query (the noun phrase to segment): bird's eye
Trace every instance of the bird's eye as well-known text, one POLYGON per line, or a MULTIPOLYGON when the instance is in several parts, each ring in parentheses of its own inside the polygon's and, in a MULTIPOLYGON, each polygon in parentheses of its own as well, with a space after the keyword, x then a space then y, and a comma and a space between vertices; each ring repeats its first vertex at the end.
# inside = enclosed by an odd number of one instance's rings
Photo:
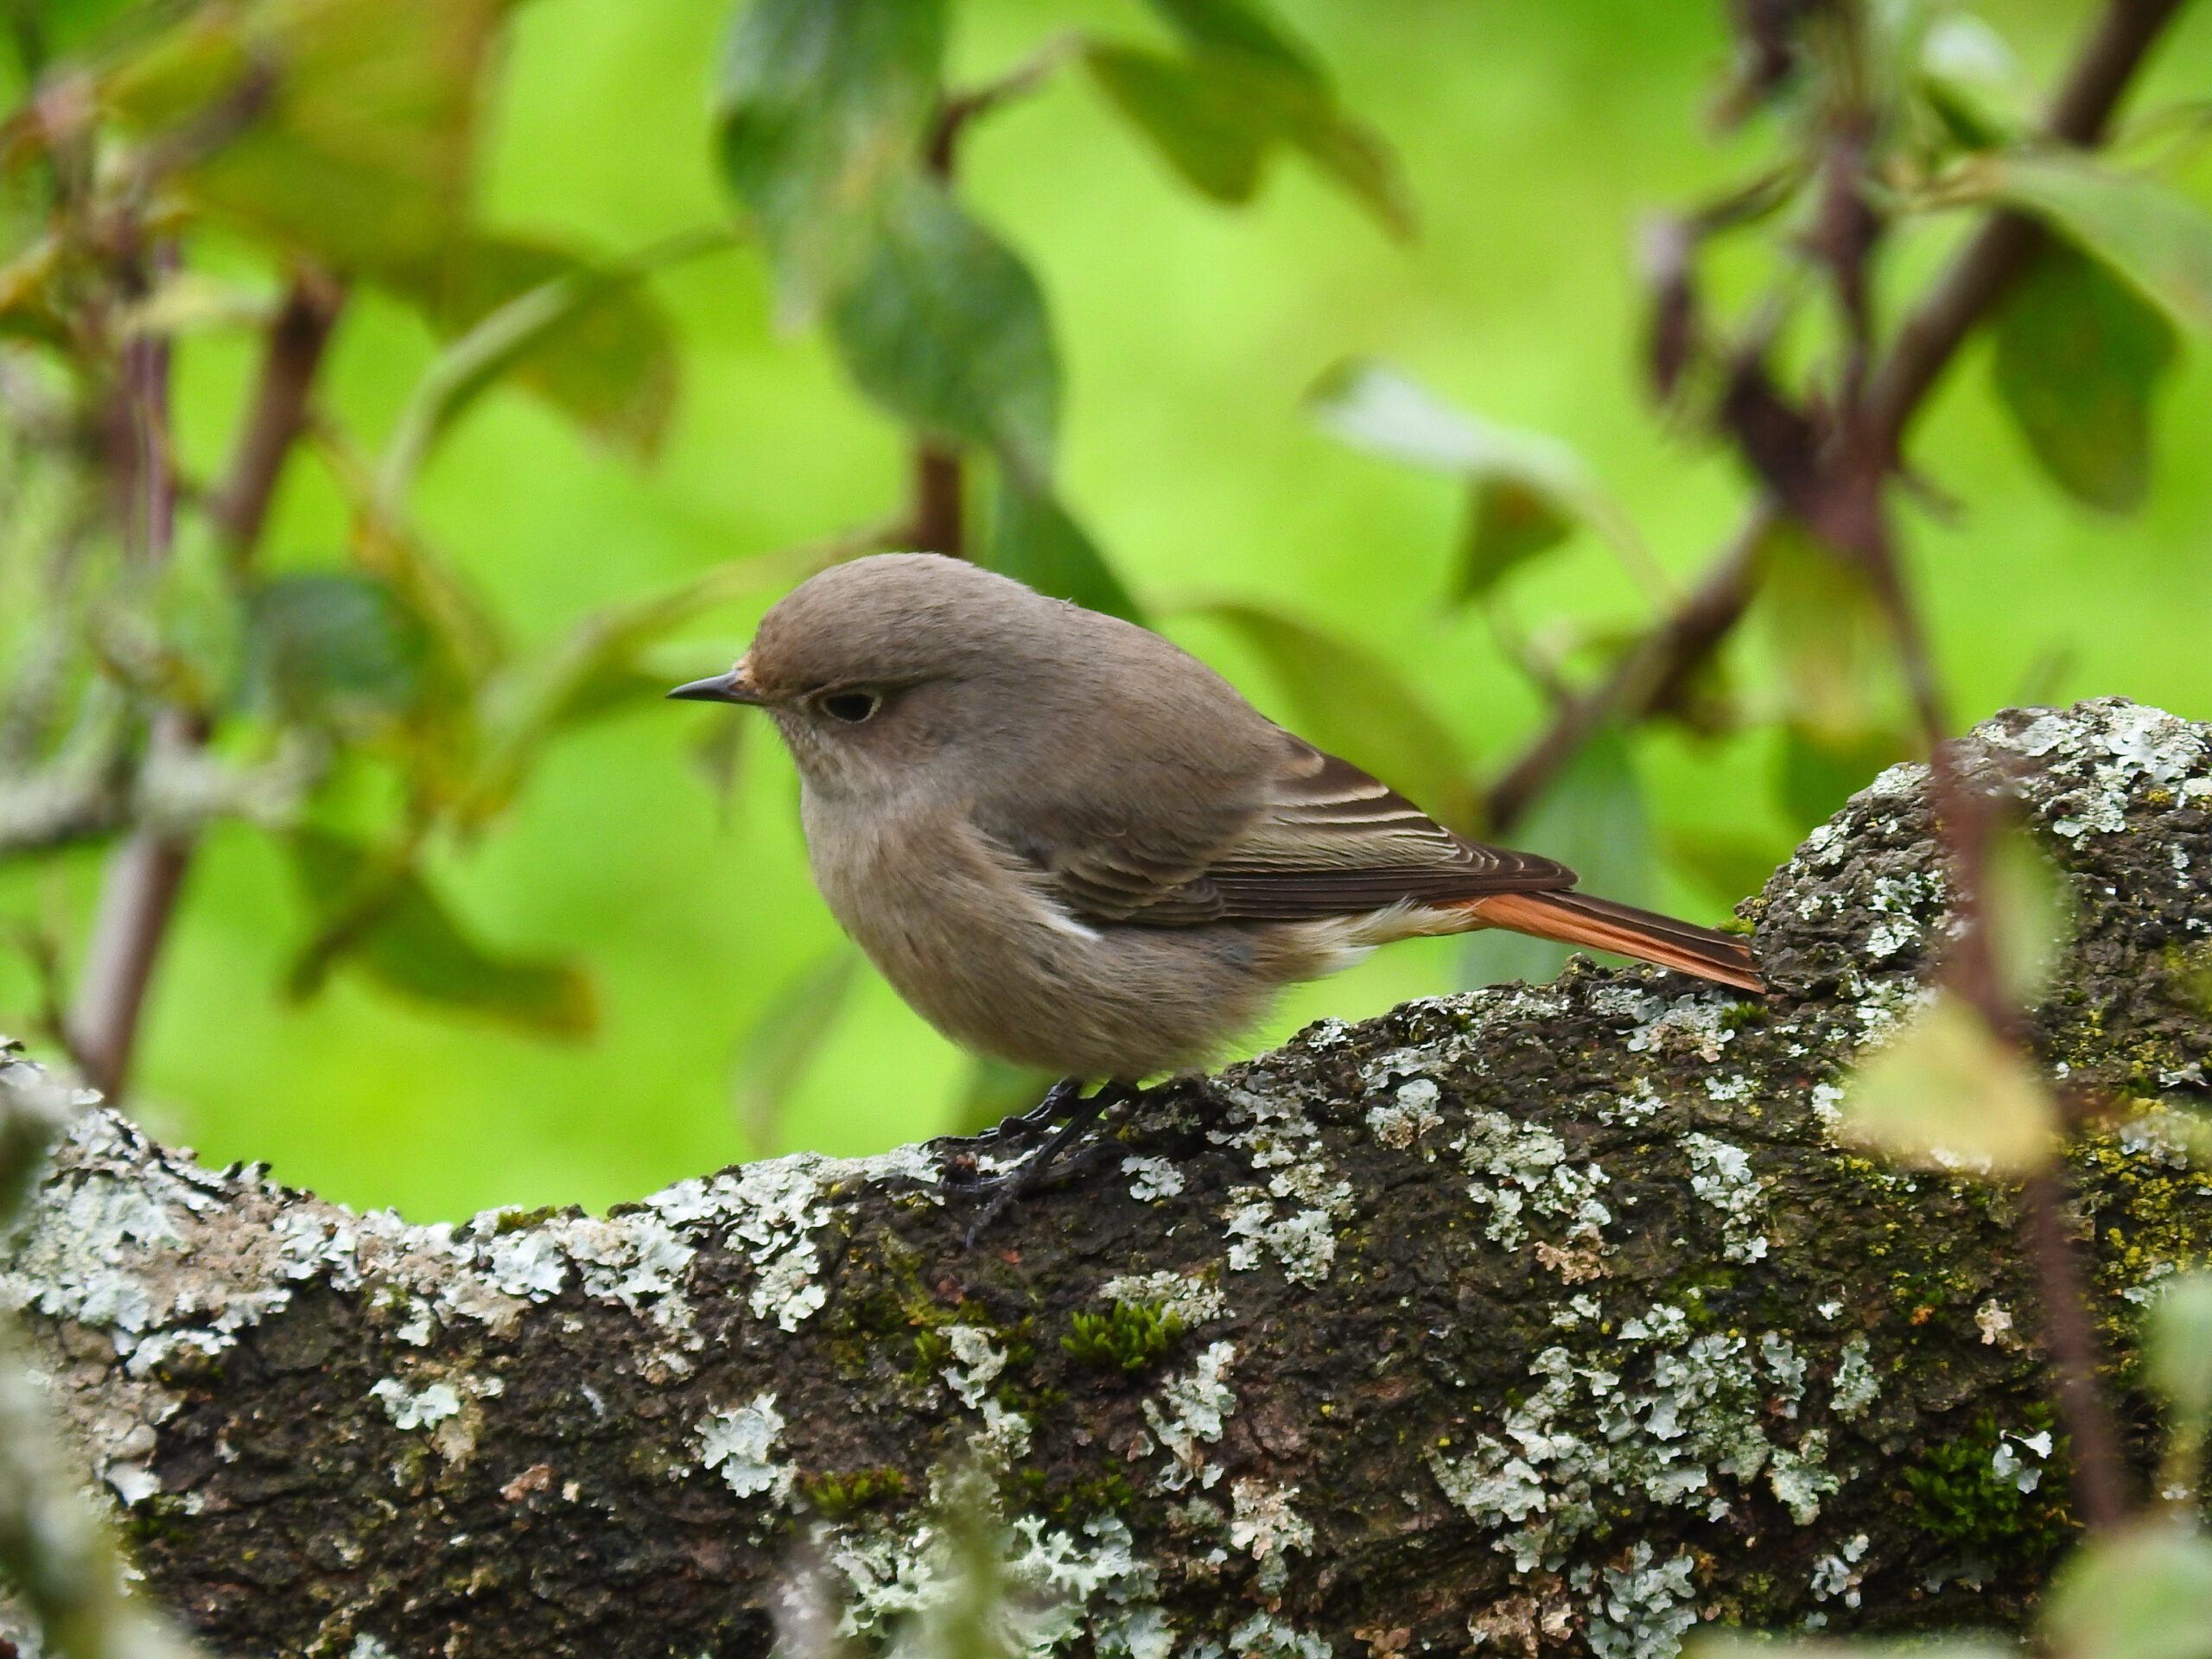
POLYGON ((842 722, 856 725, 866 721, 876 713, 881 705, 881 698, 875 694, 861 691, 844 691, 822 697, 819 705, 824 712, 842 722))

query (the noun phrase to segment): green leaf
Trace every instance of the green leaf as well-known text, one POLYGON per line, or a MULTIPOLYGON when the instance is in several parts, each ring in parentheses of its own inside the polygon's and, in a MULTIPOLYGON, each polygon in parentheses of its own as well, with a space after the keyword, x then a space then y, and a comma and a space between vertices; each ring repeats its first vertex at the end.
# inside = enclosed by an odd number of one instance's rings
POLYGON ((652 270, 729 245, 728 234, 718 230, 674 238, 621 262, 597 268, 533 245, 484 241, 467 243, 447 265, 438 285, 417 291, 435 320, 462 331, 421 376, 394 425, 376 487, 382 512, 397 519, 424 461, 438 441, 474 399, 506 372, 517 373, 603 439, 644 458, 657 445, 673 400, 677 352, 666 319, 634 286, 652 270))
POLYGON ((529 328, 513 330, 498 363, 486 364, 474 390, 503 369, 569 416, 597 440, 641 461, 656 454, 672 410, 677 381, 677 351, 672 325, 661 308, 639 285, 645 272, 690 254, 728 245, 728 237, 719 234, 664 245, 641 259, 601 265, 552 245, 485 236, 461 243, 448 256, 437 289, 425 297, 432 322, 448 340, 462 339, 511 304, 538 290, 550 291, 529 328))
POLYGON ((443 1009, 472 1014, 545 1036, 586 1037, 595 1026, 594 1001, 589 982, 579 969, 563 960, 502 955, 474 940, 415 868, 387 861, 353 842, 323 830, 296 831, 290 841, 295 863, 318 919, 316 933, 296 962, 288 983, 292 995, 313 995, 338 962, 350 962, 385 987, 443 1009))
POLYGON ((843 942, 793 976, 775 992, 741 1039, 734 1073, 734 1109, 754 1158, 773 1156, 779 1141, 779 1122, 785 1103, 822 1050, 847 1004, 861 959, 856 948, 843 942))
POLYGON ((1467 527, 1452 593, 1452 600, 1461 602, 1489 594, 1512 569, 1558 545, 1572 533, 1575 521, 1556 499, 1515 478, 1478 478, 1471 486, 1467 527))
POLYGON ((1783 726, 1776 795, 1787 817, 1800 831, 1807 831, 1827 821, 1859 791, 1890 766, 1911 757, 1912 747, 1896 733, 1878 728, 1841 734, 1796 722, 1783 726))
POLYGON ((1388 364, 1354 359, 1329 370, 1309 394, 1308 407, 1325 429, 1352 446, 1402 462, 1465 479, 1471 486, 1471 518, 1452 591, 1458 601, 1485 595, 1513 569, 1558 544, 1577 523, 1588 525, 1607 538, 1639 572, 1650 563, 1649 553, 1623 510, 1597 485, 1575 452, 1554 438, 1494 425, 1445 404, 1388 364))
POLYGON ((845 362, 862 390, 907 423, 947 441, 987 446, 1039 486, 1051 474, 1059 392, 1059 372, 1040 289, 1022 261, 933 183, 912 177, 891 192, 851 281, 833 297, 830 318, 845 362))
POLYGON ((1993 371, 1998 392, 2048 474, 2064 490, 2088 505, 2117 513, 2139 507, 2150 481, 2152 453, 2150 416, 2152 397, 2177 354, 2177 334, 2164 315, 2097 260, 2064 240, 2048 238, 2031 267, 2005 291, 1996 321, 1993 371))
MULTIPOLYGON (((1756 550, 1763 569, 1758 600, 1782 682, 1787 721, 1840 763, 1855 769, 1882 751, 1887 732, 1904 724, 1890 625, 1878 594, 1861 569, 1816 540, 1794 518, 1777 517, 1756 550)), ((1819 804, 1818 798, 1801 797, 1800 816, 1819 804)))
POLYGON ((1052 494, 1032 489, 1008 468, 1000 467, 989 542, 982 563, 989 569, 1027 583, 1041 593, 1142 625, 1143 613, 1096 546, 1052 494))
POLYGON ((1368 207, 1395 235, 1410 237, 1417 226, 1411 190, 1389 143, 1370 125, 1337 109, 1295 105, 1285 115, 1286 137, 1342 188, 1368 207))
POLYGON ((1991 841, 1982 868, 1982 907, 1999 990, 2014 1007, 2032 1007, 2041 1001, 2072 939, 2075 926, 2069 891, 2060 872, 2031 836, 2016 826, 2008 826, 1991 841))
POLYGON ((1300 734, 1389 783, 1445 822, 1465 823, 1472 809, 1467 772, 1459 742, 1395 668, 1363 647, 1262 605, 1231 602, 1195 606, 1189 613, 1211 617, 1230 626, 1264 659, 1293 706, 1300 734))
MULTIPOLYGON (((677 674, 646 672, 639 662, 640 653, 709 609, 806 573, 819 563, 819 548, 804 546, 725 563, 661 593, 609 606, 582 620, 557 645, 486 690, 486 742, 461 817, 467 822, 481 822, 510 804, 543 743, 558 732, 632 702, 663 697, 677 674)), ((743 718, 736 710, 723 709, 719 716, 733 725, 743 718)))
POLYGON ((1223 107, 1243 106, 1239 124, 1256 137, 1294 144, 1339 187, 1367 207, 1395 234, 1409 235, 1414 225, 1409 193, 1393 151, 1371 129, 1343 110, 1317 60, 1258 6, 1239 0, 1154 0, 1154 7, 1181 37, 1210 87, 1207 96, 1223 107))
POLYGON ((1085 63, 1111 101, 1154 142, 1164 157, 1192 188, 1213 200, 1233 205, 1249 201, 1258 188, 1274 126, 1233 83, 1199 67, 1141 48, 1094 42, 1085 48, 1085 63))
POLYGON ((2168 1281, 2150 1313, 2145 1348, 2146 1374, 2152 1388, 2166 1401, 2171 1427, 2177 1433, 2200 1433, 2212 1419, 2212 1274, 2201 1271, 2180 1275, 2168 1281))
POLYGON ((2069 1659, 2204 1659, 2212 1654, 2212 1542, 2185 1522, 2148 1518, 2107 1534, 2090 1536, 2061 1567, 2046 1602, 2041 1632, 2044 1646, 2069 1659))
POLYGON ((1151 0, 1154 9, 1193 52, 1205 56, 1236 60, 1273 72, 1287 82, 1301 83, 1318 91, 1325 91, 1326 80, 1310 54, 1289 37, 1261 7, 1241 0, 1151 0))
POLYGON ((421 274, 433 269, 464 220, 481 71, 509 0, 261 0, 259 4, 194 7, 173 29, 108 75, 102 90, 108 104, 132 124, 175 145, 188 158, 177 181, 196 205, 347 272, 421 274))
POLYGON ((1918 88, 1953 143, 1964 150, 1986 149, 2013 140, 2031 124, 2021 94, 2023 84, 2018 66, 2005 41, 1982 19, 1965 11, 1939 15, 1929 22, 1919 50, 1918 88))
POLYGON ((2003 156, 1968 176, 1976 189, 2043 218, 2081 246, 2104 260, 2183 323, 2212 327, 2212 218, 2176 190, 2147 178, 2110 171, 2077 153, 2052 152, 2003 156))
POLYGON ((753 0, 733 36, 722 73, 719 155, 725 180, 755 216, 769 242, 786 312, 796 320, 843 277, 870 239, 880 199, 899 188, 918 162, 925 136, 937 111, 945 27, 944 0, 753 0))
POLYGON ((1847 1088, 1838 1138, 1880 1153, 1903 1166, 2007 1179, 2025 1177, 2046 1166, 2055 1154, 2059 1122, 2056 1107, 2042 1077, 2014 1046, 2000 1039, 1972 1006, 1945 990, 1859 1065, 1847 1088))
POLYGON ((431 691, 433 645, 429 629, 390 586, 372 577, 346 573, 314 573, 280 576, 257 585, 246 601, 245 671, 250 699, 286 721, 327 725, 359 736, 385 729, 420 710, 431 691))
MULTIPOLYGON (((1606 725, 1591 734, 1550 788, 1513 829, 1512 843, 1559 860, 1577 872, 1582 889, 1630 905, 1650 903, 1656 874, 1650 819, 1631 742, 1618 725, 1606 725)), ((1491 929, 1469 935, 1461 950, 1460 982, 1470 987, 1521 978, 1537 983, 1554 977, 1577 948, 1491 929)))
POLYGON ((1787 846, 1776 847, 1767 838, 1746 833, 1707 829, 1670 830, 1665 837, 1665 852, 1669 863, 1702 884, 1713 896, 1731 904, 1745 896, 1759 893, 1789 853, 1787 846))

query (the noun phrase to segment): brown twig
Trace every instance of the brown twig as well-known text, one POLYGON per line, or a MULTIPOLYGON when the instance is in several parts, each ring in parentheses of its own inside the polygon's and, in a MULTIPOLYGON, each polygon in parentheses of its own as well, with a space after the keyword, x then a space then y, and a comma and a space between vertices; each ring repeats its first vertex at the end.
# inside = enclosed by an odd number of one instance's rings
MULTIPOLYGON (((2125 1519, 2126 1479, 2113 1414, 2099 1384, 2100 1356, 2078 1253, 2067 1225, 2061 1173, 2056 1167, 2032 1177, 2024 1186, 2024 1243, 2036 1266, 2045 1341, 2056 1374, 2056 1402, 2069 1441, 2075 1503, 2082 1522, 2093 1529, 2109 1528, 2125 1519)), ((1957 746, 1946 742, 1937 747, 1930 766, 1929 794, 1947 853, 1953 909, 1960 925, 1944 955, 1940 975, 1949 991, 1974 1006, 1999 1040, 2018 1049, 2033 1063, 2027 1020, 1999 982, 1987 879, 1990 856, 2012 805, 2007 787, 1961 776, 1957 746)), ((2075 1092, 2061 1109, 2070 1128, 2101 1114, 2075 1092)))
MULTIPOLYGON (((175 910, 193 849, 190 839, 153 826, 141 826, 115 851, 106 869, 69 1025, 69 1046, 93 1085, 114 1100, 128 1084, 149 986, 175 910)), ((336 283, 317 271, 297 275, 269 332, 262 367, 230 468, 207 505, 235 575, 245 572, 264 524, 284 460, 307 425, 309 392, 343 297, 336 283)), ((204 746, 210 734, 205 721, 172 709, 156 715, 149 736, 148 764, 204 746)), ((160 433, 143 439, 142 453, 167 456, 166 403, 162 404, 160 433)), ((169 496, 164 481, 160 553, 167 555, 169 496)))
MULTIPOLYGON (((960 143, 976 120, 1001 105, 1038 90, 1081 45, 1080 36, 1068 32, 1048 41, 1028 58, 998 79, 944 98, 923 144, 923 170, 939 183, 949 186, 957 174, 960 143)), ((956 557, 969 557, 963 509, 964 460, 958 449, 931 435, 918 434, 913 442, 911 466, 911 508, 903 546, 912 550, 935 552, 956 557)))
MULTIPOLYGON (((1548 727, 1486 793, 1487 817, 1493 831, 1508 828, 1528 811, 1594 730, 1611 721, 1637 721, 1663 709, 1732 632, 1748 608, 1759 579, 1758 545, 1781 515, 1780 503, 1764 493, 1727 547, 1681 607, 1651 630, 1597 687, 1559 708, 1548 727)), ((1893 463, 1904 429, 1964 340, 2036 252, 2041 232, 2031 221, 2001 212, 1985 225, 1907 318, 1867 382, 1863 429, 1893 463)), ((2100 143, 2118 102, 2183 0, 2111 0, 2049 108, 2044 131, 2056 142, 2087 147, 2100 143)))
POLYGON ((2027 1230, 2037 1272, 2045 1340, 2056 1369, 2060 1411, 2069 1440, 2074 1494, 2081 1521, 2092 1530, 2108 1529, 2124 1520, 2126 1508, 2118 1435, 2098 1380, 2099 1357, 2075 1245, 2067 1229, 2063 1192, 2056 1174, 2046 1173, 2031 1179, 2026 1186, 2027 1230))
POLYGON ((1522 817, 1588 739, 1610 721, 1637 721, 1679 701, 1699 669, 1740 620, 1754 590, 1759 548, 1780 515, 1776 505, 1763 498, 1722 557, 1678 607, 1625 654, 1600 686, 1560 703, 1547 732, 1484 793, 1484 817, 1491 832, 1503 831, 1522 817))
POLYGON ((916 439, 912 451, 912 510, 902 545, 909 550, 934 552, 957 557, 966 556, 963 509, 963 466, 960 452, 925 436, 916 439))
POLYGON ((344 289, 332 276, 304 266, 296 273, 279 312, 271 321, 257 384, 229 472, 207 504, 207 513, 226 550, 234 573, 241 569, 257 544, 285 460, 307 426, 308 397, 344 299, 344 289))

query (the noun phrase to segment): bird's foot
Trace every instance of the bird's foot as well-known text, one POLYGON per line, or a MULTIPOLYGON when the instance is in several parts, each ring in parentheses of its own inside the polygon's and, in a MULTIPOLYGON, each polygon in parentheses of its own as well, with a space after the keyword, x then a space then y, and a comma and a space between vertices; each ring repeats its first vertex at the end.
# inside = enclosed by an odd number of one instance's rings
POLYGON ((1032 1143, 1044 1137, 1052 1128, 1079 1103, 1083 1078, 1062 1077, 1052 1086, 1036 1105, 1025 1112, 1006 1116, 999 1123, 974 1135, 939 1137, 933 1144, 948 1151, 954 1161, 963 1160, 972 1169, 974 1154, 1032 1143))
MULTIPOLYGON (((1135 1090, 1123 1083, 1109 1082, 1090 1096, 1077 1102, 1066 1122, 1013 1170, 990 1179, 944 1182, 943 1190, 976 1197, 989 1196, 990 1203, 969 1229, 965 1240, 969 1247, 1020 1199, 1034 1192, 1065 1185, 1096 1169, 1114 1149, 1104 1143, 1068 1151, 1101 1115, 1134 1097, 1135 1090)), ((1064 1082, 1047 1096, 1046 1104, 1066 1086, 1064 1082)), ((1007 1122, 1026 1122, 1037 1115, 1033 1112, 1007 1122)), ((975 1167, 972 1159, 965 1160, 969 1172, 975 1167)))

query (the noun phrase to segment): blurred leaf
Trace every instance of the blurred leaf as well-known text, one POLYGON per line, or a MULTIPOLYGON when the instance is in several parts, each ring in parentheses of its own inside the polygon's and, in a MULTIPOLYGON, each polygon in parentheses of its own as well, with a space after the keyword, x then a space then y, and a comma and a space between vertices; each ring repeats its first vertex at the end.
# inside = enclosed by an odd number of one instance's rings
MULTIPOLYGON (((1395 234, 1408 235, 1414 226, 1410 195, 1393 151, 1370 128, 1343 110, 1318 61, 1275 23, 1262 7, 1240 0, 1154 0, 1154 4, 1192 54, 1194 77, 1206 86, 1202 98, 1212 108, 1259 140, 1286 142, 1298 148, 1339 187, 1366 207, 1395 234)), ((1164 132, 1125 103, 1173 162, 1203 190, 1207 187, 1188 167, 1164 132)))
POLYGON ((1759 893, 1788 854, 1787 847, 1777 849, 1761 837, 1747 833, 1700 829, 1672 830, 1664 838, 1668 861, 1703 885, 1714 896, 1731 905, 1744 897, 1759 893))
MULTIPOLYGON (((672 410, 677 378, 677 353, 672 327, 664 311, 638 284, 642 276, 677 258, 729 244, 726 234, 667 242, 642 257, 601 267, 554 246, 496 238, 474 238, 450 251, 435 291, 424 296, 433 322, 448 340, 464 340, 511 305, 543 290, 544 297, 531 302, 526 327, 509 321, 501 331, 503 350, 488 353, 461 402, 505 370, 569 415, 601 442, 640 461, 656 453, 672 410)), ((448 423, 459 408, 458 401, 443 416, 448 423)))
POLYGON ((1997 1038, 1974 1007, 1945 990, 1859 1065, 1847 1088, 1838 1138, 1881 1154, 1906 1167, 2009 1179, 2023 1178, 2046 1166, 2054 1154, 2060 1119, 2047 1085, 2016 1048, 1997 1038))
POLYGON ((724 178, 759 221, 771 247, 785 315, 796 321, 847 274, 872 236, 878 203, 918 163, 924 138, 937 111, 944 35, 944 0, 753 0, 737 26, 721 73, 719 153, 724 178))
MULTIPOLYGON (((1655 898, 1656 868, 1650 819, 1631 741, 1621 727, 1608 724, 1591 734, 1548 791, 1514 827, 1510 843, 1560 861, 1576 872, 1581 889, 1622 902, 1646 906, 1655 898)), ((1470 987, 1515 979, 1549 981, 1579 948, 1490 929, 1467 935, 1459 965, 1461 984, 1470 987)))
POLYGON ((1045 594, 1141 624, 1144 615, 1094 543, 1052 495, 1033 491, 1004 466, 999 468, 991 533, 983 563, 989 569, 1019 579, 1045 594))
POLYGON ((245 676, 251 696, 285 720, 329 725, 359 734, 402 721, 420 709, 431 690, 433 641, 423 622, 389 585, 372 577, 343 572, 283 575, 258 584, 247 597, 245 676))
POLYGON ((1982 903, 1999 989, 2012 1005, 2031 1008, 2041 1001, 2074 934, 2070 893, 2061 873, 2027 832, 2010 825, 1991 842, 1982 867, 1982 903))
POLYGON ((1271 134, 1248 99, 1224 78, 1172 57, 1136 48, 1094 41, 1085 48, 1085 62, 1109 97, 1154 143, 1173 168, 1199 193, 1224 203, 1240 204, 1251 200, 1259 184, 1271 134))
POLYGON ((1370 125, 1333 107, 1310 106, 1300 101, 1287 112, 1287 137, 1340 187, 1370 207, 1386 227, 1399 237, 1410 237, 1417 227, 1412 195, 1395 154, 1384 138, 1370 125))
POLYGON ((2048 237, 2032 264, 2006 289, 1997 316, 1992 372, 1999 394, 2045 471, 2062 488, 2088 505, 2121 513, 2139 506, 2148 487, 2152 462, 2151 403, 2177 352, 2176 332, 2162 314, 2100 262, 2063 240, 2048 237))
POLYGON ((1548 436, 1496 426, 1443 403, 1398 371, 1377 361, 1352 359, 1329 370, 1309 393, 1308 406, 1323 428, 1347 443, 1388 458, 1466 479, 1472 487, 1471 526, 1452 587, 1455 600, 1487 594, 1514 567, 1560 543, 1575 523, 1586 524, 1614 544, 1640 575, 1648 569, 1650 556, 1624 513, 1597 484, 1572 448, 1548 436))
POLYGON ((1794 826, 1802 833, 1827 822, 1858 791, 1889 766, 1912 756, 1911 744, 1894 732, 1879 729, 1840 734, 1792 722, 1783 727, 1777 793, 1779 803, 1794 826))
POLYGON ((1879 735, 1902 722, 1890 626, 1878 594, 1861 569, 1815 539, 1795 518, 1777 514, 1757 550, 1764 568, 1757 602, 1763 612, 1784 692, 1784 713, 1790 724, 1834 755, 1848 758, 1862 747, 1871 758, 1886 740, 1879 735))
POLYGON ((1040 484, 1051 475, 1059 391, 1059 372, 1040 289, 1021 259, 934 184, 914 177, 891 191, 852 279, 831 301, 831 324, 847 365, 863 391, 906 423, 953 442, 988 446, 1026 478, 1040 484))
POLYGON ((665 318, 634 286, 651 270, 728 245, 727 235, 717 231, 677 237, 616 264, 593 268, 556 251, 515 243, 472 242, 456 251, 438 286, 417 296, 442 324, 467 325, 418 378, 389 439, 377 486, 381 511, 397 518, 432 447, 467 407, 504 373, 515 372, 603 439, 644 459, 657 444, 673 402, 676 350, 665 318), (542 274, 507 298, 499 297, 510 286, 542 274))
MULTIPOLYGON (((677 676, 645 671, 639 653, 714 607, 806 573, 819 561, 820 546, 809 545, 725 563, 664 592, 609 606, 582 620, 556 645, 487 690, 484 754, 462 817, 480 823, 511 803, 543 744, 557 732, 631 702, 663 698, 677 676)), ((730 723, 740 723, 741 711, 723 710, 730 723)))
POLYGON ((1921 92, 1954 143, 1967 150, 1986 149, 2015 140, 2029 124, 2018 65, 2006 42, 1986 21, 1967 11, 1952 11, 1932 19, 1921 42, 1918 67, 1921 92))
POLYGON ((829 1038, 849 999, 860 960, 859 951, 847 941, 841 944, 786 982, 773 995, 741 1039, 735 1066, 734 1111, 754 1158, 774 1156, 783 1108, 829 1038))
POLYGON ((1557 500, 1517 480, 1493 477, 1476 480, 1471 487, 1467 529, 1452 597, 1460 602, 1488 594, 1511 569, 1559 544, 1569 536, 1575 523, 1557 500))
POLYGON ((260 328, 266 326, 276 308, 270 296, 204 273, 181 270, 163 275, 145 298, 118 319, 119 331, 165 337, 219 328, 260 328))
POLYGON ((2212 1418, 2212 1274, 2201 1271, 2180 1275, 2169 1281, 2150 1311, 2145 1351, 2147 1376, 2152 1387, 2166 1402, 2171 1428, 2177 1432, 2201 1433, 2212 1418))
POLYGON ((753 722, 741 718, 732 718, 728 710, 716 709, 698 723, 697 733, 688 747, 689 757, 707 784, 716 802, 719 824, 727 829, 744 754, 746 733, 753 722))
POLYGON ((346 272, 420 273, 433 269, 465 216, 480 72, 509 0, 260 0, 256 4, 195 6, 171 29, 109 75, 102 91, 111 107, 173 148, 185 164, 178 181, 199 205, 346 272))
POLYGON ((2012 155, 1993 161, 1971 176, 1987 194, 2046 219, 2073 240, 2127 277, 2182 322, 2212 327, 2212 219, 2181 193, 2151 179, 2110 171, 2075 152, 2012 155))
POLYGON ((2088 1539, 2062 1564, 2046 1601, 2040 1632, 2045 1645, 2069 1659, 2202 1659, 2212 1655, 2212 1544, 2190 1525, 2152 1518, 2088 1539))
POLYGON ((296 831, 290 840, 295 862, 318 919, 316 932, 291 970, 288 988, 296 998, 314 995, 335 963, 346 960, 389 988, 447 1009, 474 1014, 543 1035, 577 1039, 589 1034, 595 1024, 594 998, 588 978, 565 961, 501 955, 474 941, 415 868, 390 864, 359 845, 327 830, 296 831))
POLYGON ((951 1133, 973 1136, 993 1128, 1007 1116, 1023 1113, 1038 1105, 1059 1077, 1056 1073, 979 1055, 972 1058, 951 1133))
POLYGON ((1226 602, 1193 607, 1189 613, 1213 618, 1230 626, 1264 659, 1292 705, 1300 736, 1371 772, 1446 822, 1465 822, 1471 806, 1467 772, 1458 741, 1396 670, 1363 647, 1259 604, 1226 602))
POLYGON ((1325 79, 1314 60, 1275 24, 1262 7, 1241 0, 1152 0, 1153 7, 1194 52, 1217 58, 1238 60, 1272 71, 1288 82, 1302 83, 1318 90, 1325 89, 1325 79))

